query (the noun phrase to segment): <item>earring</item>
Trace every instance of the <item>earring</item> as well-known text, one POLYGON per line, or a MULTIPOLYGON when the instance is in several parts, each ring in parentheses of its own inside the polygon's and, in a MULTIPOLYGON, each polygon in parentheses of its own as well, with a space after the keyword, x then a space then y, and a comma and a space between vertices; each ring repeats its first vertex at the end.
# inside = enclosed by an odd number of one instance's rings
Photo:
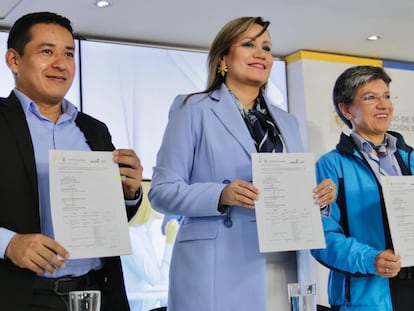
POLYGON ((219 73, 222 77, 226 77, 225 76, 228 70, 228 67, 225 65, 219 64, 217 71, 217 73, 219 73))

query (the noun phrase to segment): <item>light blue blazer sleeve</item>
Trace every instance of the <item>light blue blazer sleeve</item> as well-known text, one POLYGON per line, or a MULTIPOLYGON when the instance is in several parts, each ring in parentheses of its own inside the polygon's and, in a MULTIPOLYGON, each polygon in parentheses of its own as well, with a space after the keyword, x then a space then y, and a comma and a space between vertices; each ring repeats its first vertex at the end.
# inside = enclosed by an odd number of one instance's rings
MULTIPOLYGON (((240 179, 252 182, 251 161, 251 154, 256 152, 251 136, 236 105, 224 84, 220 89, 210 94, 199 94, 191 96, 184 106, 185 95, 180 95, 176 97, 170 109, 169 118, 153 172, 152 183, 149 198, 153 208, 163 213, 195 217, 206 216, 218 216, 217 208, 221 192, 225 185, 224 182, 240 179)), ((267 98, 270 112, 279 128, 288 152, 303 152, 297 121, 292 115, 272 105, 267 98)))

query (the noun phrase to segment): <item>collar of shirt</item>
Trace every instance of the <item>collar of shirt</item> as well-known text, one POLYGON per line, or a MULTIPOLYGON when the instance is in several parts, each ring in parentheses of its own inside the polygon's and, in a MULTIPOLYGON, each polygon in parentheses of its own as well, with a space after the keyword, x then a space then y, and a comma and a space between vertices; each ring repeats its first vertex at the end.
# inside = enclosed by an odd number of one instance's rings
MULTIPOLYGON (((369 155, 372 155, 374 150, 370 143, 357 134, 354 130, 350 134, 353 139, 359 150, 369 155)), ((397 140, 397 138, 387 133, 385 135, 385 139, 384 141, 386 142, 387 152, 389 155, 393 155, 397 150, 396 144, 397 140)), ((377 155, 376 158, 378 159, 377 155)))
MULTIPOLYGON (((358 149, 363 155, 368 162, 370 166, 375 173, 378 179, 379 179, 381 175, 379 163, 379 159, 373 148, 368 141, 364 139, 360 136, 353 130, 350 135, 354 141, 358 149)), ((387 147, 387 152, 389 156, 392 160, 395 167, 397 169, 398 175, 402 175, 401 170, 395 157, 394 154, 397 150, 396 144, 397 138, 387 133, 385 135, 385 140, 387 147)))
MULTIPOLYGON (((30 112, 37 116, 40 119, 45 119, 39 112, 37 105, 27 96, 16 88, 15 87, 14 92, 19 100, 26 115, 30 112)), ((78 113, 78 108, 66 99, 64 97, 61 102, 63 115, 59 118, 58 123, 68 121, 73 123, 76 118, 78 113)))

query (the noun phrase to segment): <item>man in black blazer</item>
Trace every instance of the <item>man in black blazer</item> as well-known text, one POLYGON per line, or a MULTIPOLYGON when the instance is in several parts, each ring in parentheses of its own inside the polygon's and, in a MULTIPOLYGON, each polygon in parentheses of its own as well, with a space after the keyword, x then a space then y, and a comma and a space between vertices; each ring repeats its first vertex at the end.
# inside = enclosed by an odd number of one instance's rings
POLYGON ((75 73, 73 32, 69 20, 57 14, 46 12, 26 14, 15 22, 9 34, 6 62, 15 77, 15 88, 7 98, 0 98, 0 175, 2 180, 0 190, 0 310, 67 310, 67 293, 72 290, 99 289, 102 293, 102 310, 129 310, 123 280, 122 270, 119 257, 72 260, 64 247, 54 240, 51 228, 47 154, 49 149, 60 149, 112 151, 114 162, 119 164, 128 218, 135 214, 141 201, 141 190, 142 168, 139 159, 133 150, 120 149, 115 151, 108 129, 105 124, 81 112, 64 97, 71 85, 75 73))

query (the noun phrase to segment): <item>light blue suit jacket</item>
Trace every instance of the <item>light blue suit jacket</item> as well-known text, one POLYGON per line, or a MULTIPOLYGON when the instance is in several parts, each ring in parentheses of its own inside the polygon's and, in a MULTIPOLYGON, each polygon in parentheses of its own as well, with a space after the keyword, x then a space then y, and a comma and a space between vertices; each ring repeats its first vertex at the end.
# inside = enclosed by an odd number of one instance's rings
MULTIPOLYGON (((265 257, 259 251, 254 209, 249 209, 232 206, 232 227, 228 228, 223 225, 224 216, 217 211, 218 202, 226 181, 238 179, 252 181, 251 154, 256 152, 252 138, 236 105, 225 85, 220 88, 209 95, 199 94, 192 96, 183 106, 184 95, 177 96, 172 105, 169 118, 154 170, 149 198, 153 208, 163 213, 181 215, 185 216, 176 240, 170 270, 169 311, 232 311, 266 311, 266 302, 265 257)), ((287 152, 303 152, 297 121, 293 116, 271 104, 271 99, 265 98, 272 116, 281 132, 287 152)))

